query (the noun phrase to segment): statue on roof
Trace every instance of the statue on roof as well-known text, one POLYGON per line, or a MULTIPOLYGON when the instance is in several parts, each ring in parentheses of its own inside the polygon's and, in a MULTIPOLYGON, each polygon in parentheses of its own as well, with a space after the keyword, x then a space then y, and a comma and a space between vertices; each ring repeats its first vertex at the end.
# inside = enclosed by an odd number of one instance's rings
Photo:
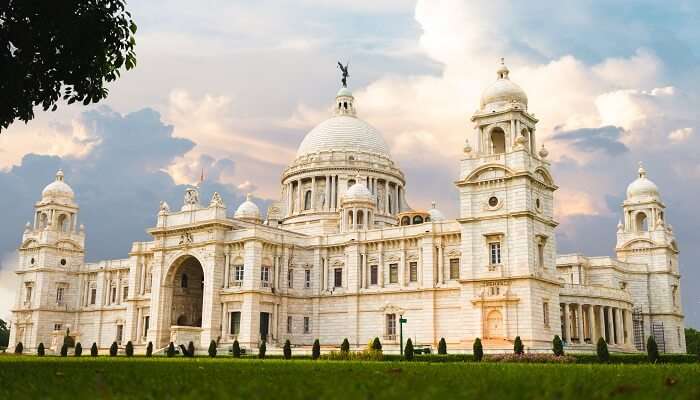
POLYGON ((341 69, 342 73, 342 83, 343 87, 347 87, 347 78, 349 75, 348 71, 349 61, 344 67, 343 65, 339 60, 338 65, 338 67, 341 69))

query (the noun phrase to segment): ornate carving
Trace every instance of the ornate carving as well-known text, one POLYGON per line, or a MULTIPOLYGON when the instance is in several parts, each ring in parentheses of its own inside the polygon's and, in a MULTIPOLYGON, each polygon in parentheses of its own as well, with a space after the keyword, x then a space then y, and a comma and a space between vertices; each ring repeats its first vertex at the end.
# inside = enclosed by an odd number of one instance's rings
POLYGON ((185 244, 183 245, 191 244, 193 241, 193 237, 191 233, 187 232, 184 232, 180 237, 179 245, 180 244, 181 245, 185 244))
POLYGON ((170 212, 170 208, 167 202, 166 201, 162 201, 160 202, 159 213, 163 214, 168 213, 170 212))
POLYGON ((214 192, 210 202, 210 207, 225 207, 224 203, 222 198, 218 192, 214 192))
POLYGON ((184 197, 184 204, 187 205, 195 205, 199 204, 199 194, 197 188, 191 187, 186 189, 184 197))

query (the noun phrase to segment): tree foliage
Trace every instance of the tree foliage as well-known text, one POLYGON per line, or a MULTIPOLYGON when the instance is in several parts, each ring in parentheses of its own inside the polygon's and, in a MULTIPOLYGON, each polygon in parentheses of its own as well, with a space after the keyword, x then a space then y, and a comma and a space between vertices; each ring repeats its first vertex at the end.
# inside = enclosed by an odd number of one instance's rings
POLYGON ((175 347, 173 342, 170 342, 167 348, 166 353, 167 357, 172 358, 170 357, 174 357, 176 352, 175 347))
POLYGON ((525 354, 524 353, 524 347, 522 342, 520 336, 516 336, 515 340, 514 341, 514 354, 519 355, 525 354))
POLYGON ((258 358, 263 359, 265 358, 266 354, 266 342, 263 340, 260 345, 259 347, 258 358))
POLYGON ((77 342, 75 346, 74 352, 74 356, 76 357, 80 357, 82 354, 82 346, 80 342, 77 342))
POLYGON ((610 357, 609 354, 607 343, 603 337, 599 338, 596 347, 596 351, 598 359, 601 362, 606 363, 608 362, 610 357))
POLYGON ((112 357, 117 356, 118 350, 118 345, 116 341, 111 344, 109 351, 109 355, 112 357))
POLYGON ((16 346, 15 347, 14 353, 20 355, 22 354, 24 349, 23 346, 22 342, 18 342, 16 346))
POLYGON ((152 357, 153 351, 153 346, 152 342, 149 341, 149 342, 146 349, 146 357, 152 357))
POLYGON ((415 356, 414 353, 414 349, 411 338, 408 338, 406 344, 404 348, 404 356, 405 360, 410 361, 414 360, 415 356))
MULTIPOLYGON (((689 354, 695 354, 700 356, 700 331, 692 328, 685 328, 685 332, 686 352, 689 354)), ((0 347, 2 344, 0 341, 0 347)))
POLYGON ((234 358, 240 358, 241 356, 241 350, 239 342, 236 340, 234 340, 234 342, 232 346, 232 354, 234 358))
MULTIPOLYGON (((0 347, 6 348, 8 346, 9 342, 10 330, 8 326, 7 322, 2 319, 0 319, 0 347)), ((2 101, 1 99, 0 102, 2 101)))
POLYGON ((0 3, 0 91, 0 132, 17 119, 26 122, 34 118, 34 106, 40 106, 45 110, 56 111, 60 98, 71 104, 79 101, 85 105, 98 102, 108 96, 107 84, 119 78, 122 67, 129 71, 137 64, 134 51, 136 26, 131 15, 126 9, 126 0, 80 0, 58 1, 30 0, 5 0, 0 3))
POLYGON ((68 354, 68 345, 65 343, 63 343, 61 347, 60 354, 61 357, 66 357, 68 354))
POLYGON ((647 357, 650 363, 657 363, 660 357, 657 343, 656 342, 654 336, 649 336, 647 340, 647 357))
POLYGON ((42 357, 45 355, 45 347, 43 343, 44 342, 41 342, 38 347, 37 350, 37 356, 42 357))
POLYGON ((291 359, 292 355, 291 344, 289 340, 290 339, 287 339, 284 344, 283 347, 283 357, 288 360, 291 359))
POLYGON ((347 338, 344 338, 343 342, 341 343, 340 352, 343 353, 349 353, 350 344, 347 338))
POLYGON ((320 358, 320 343, 318 339, 316 339, 313 344, 312 349, 312 359, 314 360, 318 360, 316 359, 320 358))
POLYGON ((563 356, 564 352, 563 343, 559 335, 555 335, 553 339, 553 346, 552 350, 555 356, 563 356))
POLYGON ((484 353, 483 352, 483 346, 480 338, 476 338, 473 345, 473 351, 474 361, 480 362, 483 358, 484 353))
POLYGON ((95 342, 94 341, 91 347, 91 356, 94 357, 98 356, 98 348, 95 342))
POLYGON ((382 351, 382 345, 379 338, 377 337, 375 337, 373 341, 372 348, 375 351, 382 351))
POLYGON ((208 350, 208 355, 212 358, 216 357, 217 353, 217 345, 215 341, 213 340, 211 340, 208 350))
POLYGON ((125 353, 127 357, 132 357, 134 353, 134 349, 133 344, 131 341, 128 341, 125 347, 125 353))
POLYGON ((438 346, 438 354, 445 355, 447 354, 447 348, 445 338, 444 340, 444 337, 440 339, 438 346))

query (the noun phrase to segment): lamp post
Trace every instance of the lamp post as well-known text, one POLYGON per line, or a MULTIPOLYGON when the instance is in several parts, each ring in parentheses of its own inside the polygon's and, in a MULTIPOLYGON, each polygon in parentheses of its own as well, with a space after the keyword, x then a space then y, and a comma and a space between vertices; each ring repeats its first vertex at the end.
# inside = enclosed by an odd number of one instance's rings
POLYGON ((400 333, 400 354, 402 357, 404 352, 403 345, 403 324, 407 322, 407 319, 403 318, 403 317, 401 314, 399 319, 400 333))

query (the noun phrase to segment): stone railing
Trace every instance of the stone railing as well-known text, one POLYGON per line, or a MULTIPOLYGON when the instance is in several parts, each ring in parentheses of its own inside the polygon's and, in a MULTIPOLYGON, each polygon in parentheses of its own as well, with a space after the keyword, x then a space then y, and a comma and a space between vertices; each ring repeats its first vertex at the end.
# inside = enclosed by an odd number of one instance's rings
POLYGON ((180 344, 187 346, 190 341, 194 343, 196 348, 200 346, 200 340, 202 331, 202 327, 182 326, 171 326, 170 330, 171 332, 170 337, 170 341, 174 343, 176 346, 180 344))

